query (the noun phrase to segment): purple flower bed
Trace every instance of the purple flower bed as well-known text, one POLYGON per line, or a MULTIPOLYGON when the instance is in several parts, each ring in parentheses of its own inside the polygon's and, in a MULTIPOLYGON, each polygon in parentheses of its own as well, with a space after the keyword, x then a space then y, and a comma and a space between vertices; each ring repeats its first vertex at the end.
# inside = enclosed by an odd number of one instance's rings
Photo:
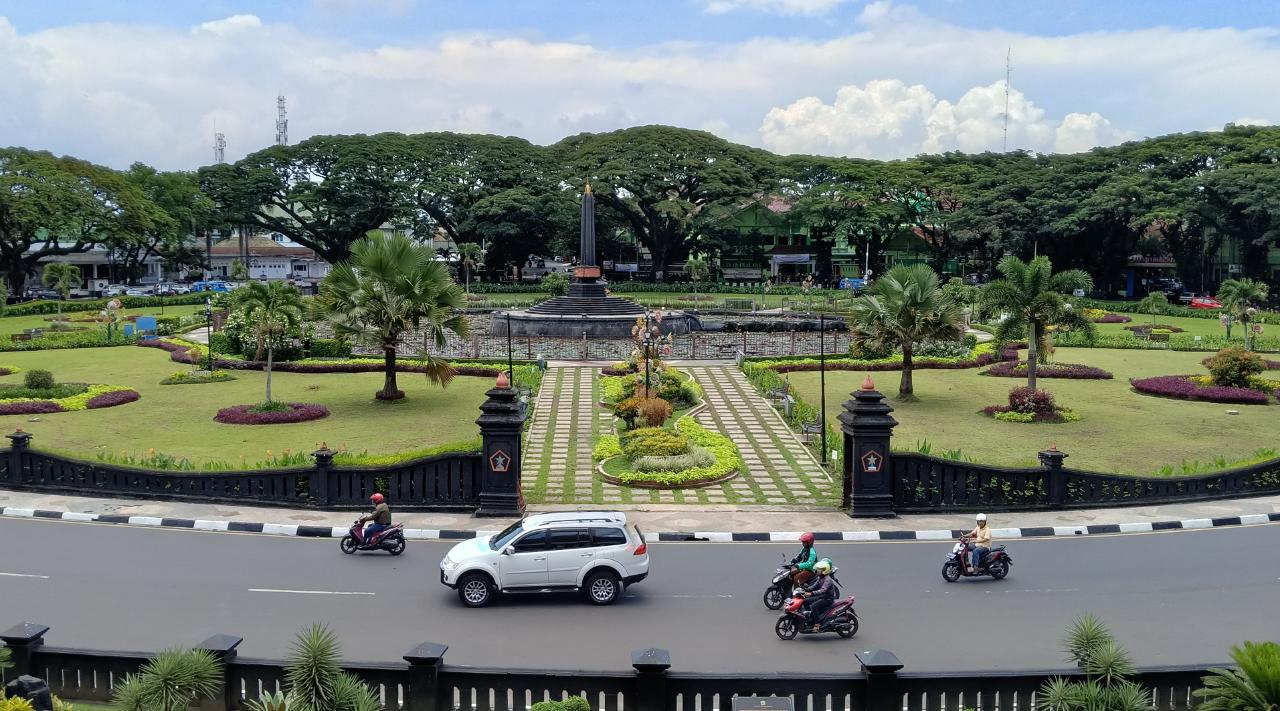
MULTIPOLYGON (((1006 345, 998 359, 994 354, 986 353, 969 360, 948 361, 924 359, 914 361, 913 368, 917 370, 932 369, 964 369, 980 367, 1003 361, 1016 360, 1018 349, 1027 347, 1025 343, 1012 343, 1006 345)), ((828 362, 825 367, 827 371, 897 371, 902 369, 901 363, 864 363, 844 361, 828 362)), ((784 364, 770 366, 775 372, 783 373, 820 370, 820 365, 816 363, 784 364)))
POLYGON ((0 376, 6 376, 16 371, 10 368, 0 367, 0 376))
POLYGON ((1179 399, 1232 404, 1251 404, 1264 405, 1269 403, 1270 399, 1266 393, 1254 389, 1223 386, 1205 386, 1191 381, 1189 375, 1168 375, 1141 379, 1133 379, 1129 382, 1135 390, 1144 394, 1179 399))
POLYGON ((60 405, 50 400, 41 400, 37 401, 17 402, 0 402, 0 415, 33 414, 40 414, 62 412, 64 411, 60 405))
MULTIPOLYGON (((1102 369, 1085 365, 1061 363, 1059 364, 1041 365, 1037 367, 1037 377, 1044 378, 1085 379, 1113 379, 1113 374, 1102 369)), ((994 365, 981 374, 991 376, 1025 378, 1027 374, 1027 367, 1024 361, 1006 361, 994 365)))
POLYGON ((94 397, 88 400, 87 405, 87 409, 94 409, 117 406, 138 400, 141 396, 138 392, 131 390, 122 390, 105 393, 94 397))
POLYGON ((1115 313, 1107 313, 1103 316, 1092 321, 1095 323, 1102 323, 1106 324, 1111 323, 1129 323, 1132 319, 1130 317, 1115 313))
POLYGON ((257 405, 240 405, 220 409, 214 419, 219 422, 229 424, 259 425, 301 422, 323 418, 330 414, 329 410, 323 405, 303 403, 287 403, 291 410, 278 412, 253 412, 252 409, 257 405))

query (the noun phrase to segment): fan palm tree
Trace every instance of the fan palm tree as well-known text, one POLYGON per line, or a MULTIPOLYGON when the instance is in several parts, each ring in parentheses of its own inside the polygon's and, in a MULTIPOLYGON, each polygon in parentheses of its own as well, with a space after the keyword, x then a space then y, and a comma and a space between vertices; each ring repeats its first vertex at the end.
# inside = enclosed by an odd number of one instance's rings
POLYGON ((236 308, 242 311, 246 320, 252 327, 257 339, 257 349, 256 359, 260 360, 264 349, 266 353, 266 403, 272 402, 272 371, 274 348, 283 334, 298 327, 302 319, 302 299, 297 289, 279 281, 265 282, 252 282, 236 293, 236 308))
POLYGON ((472 269, 476 268, 482 264, 483 252, 480 244, 474 243, 464 243, 458 246, 458 253, 466 274, 466 294, 470 293, 469 288, 472 269))
POLYGON ((853 345, 870 350, 886 350, 895 346, 901 349, 903 356, 899 395, 905 397, 913 396, 913 349, 915 344, 928 340, 957 340, 960 336, 960 306, 943 293, 935 271, 923 264, 895 266, 873 284, 854 306, 850 323, 853 345))
POLYGON ((447 268, 436 260, 432 249, 415 243, 406 237, 374 235, 359 242, 353 247, 350 260, 336 265, 322 283, 315 304, 318 313, 333 325, 337 333, 373 340, 384 352, 385 387, 375 395, 379 400, 396 400, 405 396, 397 387, 396 372, 397 349, 405 334, 421 330, 424 338, 422 358, 428 380, 445 386, 455 373, 447 362, 427 353, 427 344, 443 349, 447 331, 464 338, 467 333, 466 321, 456 311, 462 304, 463 292, 450 278, 447 268))
POLYGON ((1226 327, 1226 336, 1230 340, 1232 323, 1237 321, 1243 324, 1246 330, 1245 339, 1247 348, 1249 339, 1249 324, 1250 319, 1249 309, 1262 302, 1267 298, 1268 286, 1263 282, 1248 278, 1225 280, 1218 289, 1218 298, 1228 315, 1226 327))
POLYGON ((1243 648, 1235 645, 1231 650, 1231 655, 1237 666, 1235 669, 1211 669, 1209 675, 1203 677, 1204 687, 1193 694, 1203 700, 1198 708, 1204 711, 1231 711, 1240 710, 1277 711, 1280 707, 1280 644, 1273 642, 1245 642, 1243 648))
POLYGON ((1092 290, 1092 278, 1085 272, 1075 269, 1054 274, 1048 257, 1039 256, 1026 263, 1013 256, 1006 256, 996 267, 1003 277, 987 285, 983 292, 983 303, 989 309, 1006 314, 995 335, 1000 342, 1009 342, 1024 334, 1028 341, 1028 387, 1036 389, 1036 366, 1046 360, 1052 348, 1048 329, 1052 325, 1065 326, 1083 331, 1091 338, 1096 334, 1096 326, 1072 307, 1062 295, 1075 289, 1092 290))
MULTIPOLYGON (((44 266, 42 276, 44 286, 54 289, 61 295, 63 300, 68 299, 72 288, 78 288, 81 284, 82 276, 81 271, 77 266, 63 262, 54 262, 44 266)), ((62 312, 62 304, 59 300, 57 313, 60 321, 62 312)))

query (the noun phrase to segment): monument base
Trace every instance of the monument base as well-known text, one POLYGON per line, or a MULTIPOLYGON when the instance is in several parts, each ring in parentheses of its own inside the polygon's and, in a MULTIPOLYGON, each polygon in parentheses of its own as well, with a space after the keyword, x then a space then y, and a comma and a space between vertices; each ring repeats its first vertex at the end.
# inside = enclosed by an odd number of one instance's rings
POLYGON ((479 497, 480 507, 475 511, 474 516, 480 518, 518 518, 523 516, 525 508, 523 497, 517 493, 502 493, 482 492, 479 497))

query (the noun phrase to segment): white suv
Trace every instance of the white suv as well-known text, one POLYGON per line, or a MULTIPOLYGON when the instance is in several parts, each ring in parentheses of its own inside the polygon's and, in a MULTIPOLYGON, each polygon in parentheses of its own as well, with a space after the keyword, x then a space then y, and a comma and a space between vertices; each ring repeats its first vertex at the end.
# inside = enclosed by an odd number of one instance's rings
POLYGON ((528 516, 495 535, 478 537, 455 545, 442 561, 440 577, 443 584, 457 590, 462 603, 470 608, 488 605, 497 593, 525 593, 579 591, 594 605, 608 605, 616 601, 626 587, 644 579, 648 574, 649 558, 642 531, 627 524, 625 514, 620 512, 561 512, 528 516))

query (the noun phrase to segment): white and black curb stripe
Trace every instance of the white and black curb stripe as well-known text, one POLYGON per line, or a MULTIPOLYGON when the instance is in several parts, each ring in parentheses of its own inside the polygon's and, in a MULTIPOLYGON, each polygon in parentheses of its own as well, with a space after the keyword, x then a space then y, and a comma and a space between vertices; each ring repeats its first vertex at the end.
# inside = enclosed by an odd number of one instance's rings
MULTIPOLYGON (((208 531, 247 533, 301 537, 340 538, 349 531, 344 527, 203 520, 52 511, 8 507, 0 509, 0 517, 34 518, 140 526, 180 528, 208 531)), ((999 539, 1059 537, 1072 537, 1096 534, 1140 533, 1274 523, 1280 523, 1280 512, 1226 517, 1153 522, 1042 527, 992 528, 993 536, 999 539)), ((650 542, 795 542, 801 531, 787 532, 673 532, 647 533, 645 537, 650 542)), ((850 542, 923 540, 954 540, 965 531, 937 529, 914 531, 903 530, 869 531, 813 532, 816 540, 850 542)), ((405 529, 405 538, 420 540, 463 540, 497 532, 492 530, 405 529)))

